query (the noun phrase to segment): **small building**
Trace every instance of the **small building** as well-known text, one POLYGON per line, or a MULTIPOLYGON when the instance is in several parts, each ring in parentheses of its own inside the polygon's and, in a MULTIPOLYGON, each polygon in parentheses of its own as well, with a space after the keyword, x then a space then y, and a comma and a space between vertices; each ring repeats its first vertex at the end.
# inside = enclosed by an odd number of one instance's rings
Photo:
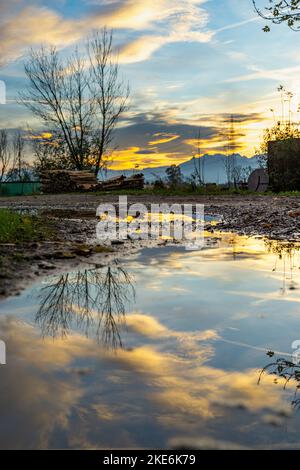
POLYGON ((268 168, 270 187, 274 192, 285 191, 291 191, 300 190, 300 138, 289 138, 289 139, 277 141, 270 141, 268 144, 268 168))

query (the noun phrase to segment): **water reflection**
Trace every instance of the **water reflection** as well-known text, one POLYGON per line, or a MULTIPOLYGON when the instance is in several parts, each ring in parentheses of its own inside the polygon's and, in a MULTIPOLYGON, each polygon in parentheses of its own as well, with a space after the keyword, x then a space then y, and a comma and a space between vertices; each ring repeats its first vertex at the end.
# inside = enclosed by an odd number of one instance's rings
POLYGON ((270 271, 282 274, 282 285, 280 291, 283 296, 289 291, 297 290, 298 286, 296 278, 300 268, 300 243, 280 240, 272 240, 265 238, 259 238, 255 239, 234 234, 226 234, 221 236, 217 231, 212 239, 217 240, 220 247, 224 246, 231 247, 230 251, 225 251, 230 258, 235 261, 239 261, 242 259, 252 259, 261 257, 265 260, 267 254, 275 255, 275 259, 272 265, 270 262, 270 271))
MULTIPOLYGON (((126 307, 133 304, 135 297, 135 288, 133 282, 133 277, 117 260, 113 265, 107 267, 88 269, 51 278, 49 282, 40 289, 39 296, 40 304, 34 320, 41 328, 43 336, 50 336, 54 338, 67 336, 71 329, 75 326, 88 335, 93 330, 98 341, 108 346, 115 348, 122 345, 120 326, 125 323, 125 317, 126 307)), ((297 289, 297 283, 294 278, 294 271, 299 269, 299 244, 265 240, 255 240, 233 234, 224 234, 221 238, 217 232, 215 236, 209 235, 206 247, 211 261, 230 258, 234 261, 261 260, 265 261, 265 253, 275 254, 276 258, 274 264, 270 261, 268 272, 279 272, 282 277, 281 294, 297 289), (226 247, 223 253, 221 251, 224 246, 226 247), (261 246, 265 248, 262 252, 261 246)), ((197 255, 185 253, 164 248, 165 255, 161 253, 158 263, 160 267, 158 276, 151 279, 155 284, 159 278, 166 275, 173 276, 182 275, 183 258, 189 273, 199 277, 199 272, 193 271, 197 255)), ((177 292, 185 290, 184 282, 177 292)), ((204 275, 209 276, 208 269, 204 275)))
POLYGON ((105 268, 95 269, 87 269, 73 273, 64 274, 53 278, 39 291, 39 298, 40 304, 34 321, 41 327, 43 336, 66 337, 71 329, 75 326, 80 329, 88 336, 92 328, 95 332, 96 338, 107 346, 115 348, 122 345, 119 328, 125 318, 125 306, 131 303, 135 296, 135 291, 132 277, 123 266, 116 264, 105 268))
MULTIPOLYGON (((168 247, 144 250, 128 259, 104 268, 85 270, 56 277, 41 286, 41 291, 31 289, 15 299, 9 299, 1 306, 0 337, 7 343, 9 367, 0 368, 0 448, 168 448, 183 436, 191 442, 196 439, 198 445, 216 447, 225 440, 233 447, 242 446, 253 448, 299 447, 300 419, 290 408, 291 394, 289 384, 296 387, 300 382, 300 368, 288 369, 288 364, 269 358, 267 367, 262 371, 262 351, 278 349, 276 357, 285 357, 280 351, 289 350, 299 328, 299 298, 297 289, 289 289, 292 269, 294 288, 300 281, 297 245, 283 247, 282 243, 267 244, 264 240, 215 233, 204 250, 190 253, 179 247, 168 247), (279 295, 282 291, 282 275, 286 284, 284 295, 279 295), (257 387, 258 371, 262 373, 257 387), (274 378, 280 386, 274 387, 274 378)), ((296 395, 291 398, 295 407, 298 399, 296 395)))
MULTIPOLYGON (((300 408, 300 397, 298 397, 298 393, 300 388, 300 364, 296 364, 290 360, 283 358, 278 358, 277 360, 269 363, 260 371, 258 381, 259 386, 262 382, 264 375, 274 376, 273 383, 277 385, 280 383, 285 391, 290 384, 294 389, 294 393, 291 400, 291 404, 294 409, 299 410, 300 408)), ((270 356, 268 357, 273 357, 274 353, 270 351, 266 354, 270 356)))
POLYGON ((294 279, 294 275, 295 269, 298 270, 300 266, 300 247, 298 243, 288 242, 280 242, 272 240, 265 240, 265 244, 267 251, 276 255, 276 259, 273 268, 273 272, 276 272, 280 263, 282 263, 283 278, 282 289, 282 294, 285 294, 287 290, 294 290, 298 287, 294 279))

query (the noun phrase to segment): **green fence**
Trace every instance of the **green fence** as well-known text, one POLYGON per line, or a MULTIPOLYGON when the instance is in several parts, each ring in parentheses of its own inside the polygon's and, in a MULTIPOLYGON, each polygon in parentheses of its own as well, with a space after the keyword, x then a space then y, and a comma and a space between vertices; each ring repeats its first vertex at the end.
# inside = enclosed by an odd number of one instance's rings
POLYGON ((12 196, 27 195, 31 195, 39 192, 40 190, 40 182, 33 181, 35 182, 8 182, 0 183, 0 196, 12 196))

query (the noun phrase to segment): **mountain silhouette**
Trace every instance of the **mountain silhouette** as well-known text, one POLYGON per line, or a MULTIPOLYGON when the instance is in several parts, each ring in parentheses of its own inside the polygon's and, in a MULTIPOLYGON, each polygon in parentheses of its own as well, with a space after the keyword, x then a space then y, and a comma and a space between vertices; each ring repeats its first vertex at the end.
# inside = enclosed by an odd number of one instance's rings
MULTIPOLYGON (((199 159, 204 159, 204 175, 206 183, 212 183, 223 184, 227 182, 224 160, 228 157, 224 154, 216 154, 210 155, 206 154, 199 159)), ((151 182, 159 178, 166 179, 166 170, 169 166, 160 166, 156 167, 136 170, 131 169, 127 170, 108 170, 105 176, 108 179, 113 177, 122 175, 129 176, 138 171, 144 174, 146 181, 151 182)), ((255 156, 248 158, 239 154, 234 154, 236 166, 245 169, 249 169, 253 170, 259 167, 259 156, 255 156)), ((191 159, 184 162, 179 165, 183 176, 185 179, 189 179, 195 170, 195 167, 198 163, 199 158, 191 159)))

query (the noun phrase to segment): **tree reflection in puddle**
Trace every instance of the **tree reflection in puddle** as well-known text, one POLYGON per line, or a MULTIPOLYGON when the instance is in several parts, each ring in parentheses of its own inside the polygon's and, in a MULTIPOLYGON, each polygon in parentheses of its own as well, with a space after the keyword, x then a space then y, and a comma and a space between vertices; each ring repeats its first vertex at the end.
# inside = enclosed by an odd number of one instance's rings
POLYGON ((299 246, 276 242, 269 245, 263 240, 215 233, 205 250, 191 254, 179 247, 148 248, 120 263, 96 269, 89 269, 50 278, 40 285, 5 303, 2 309, 1 336, 10 347, 10 367, 1 369, 4 375, 1 399, 2 445, 51 448, 125 448, 172 447, 182 445, 218 448, 221 444, 229 447, 278 448, 284 443, 292 449, 297 445, 300 429, 299 414, 293 413, 289 402, 298 410, 300 403, 295 389, 300 383, 300 366, 291 365, 293 351, 289 349, 299 325, 299 299, 297 287, 300 281, 298 254, 299 246), (269 357, 261 357, 270 348, 269 357), (279 351, 291 351, 288 356, 279 351), (282 290, 283 275, 286 289, 282 290), (138 294, 132 310, 136 290, 138 294), (266 362, 271 363, 261 370, 266 362), (37 328, 32 327, 35 319, 37 328))
POLYGON ((283 282, 281 291, 284 295, 287 290, 295 290, 297 286, 294 280, 294 272, 295 268, 299 270, 300 264, 299 255, 300 247, 298 243, 288 242, 280 242, 272 240, 265 240, 265 244, 267 252, 276 254, 276 258, 275 263, 273 268, 273 272, 276 272, 278 268, 278 264, 282 261, 283 273, 283 282))
MULTIPOLYGON (((122 345, 119 327, 125 322, 126 305, 131 304, 135 297, 135 289, 133 283, 133 278, 117 260, 115 263, 107 267, 97 268, 68 273, 51 278, 46 285, 42 287, 39 293, 39 299, 40 305, 35 317, 36 323, 40 326, 43 336, 60 337, 66 337, 73 326, 79 328, 88 336, 93 328, 98 341, 109 347, 115 348, 122 345)), ((270 271, 281 271, 281 263, 283 264, 282 268, 283 282, 281 293, 286 294, 288 290, 295 290, 297 286, 293 278, 294 269, 298 267, 297 263, 300 248, 299 244, 277 241, 263 240, 267 252, 275 254, 276 258, 273 269, 270 265, 270 271)), ((243 245, 238 246, 238 241, 242 238, 232 234, 227 241, 228 245, 232 247, 233 259, 236 259, 237 254, 243 254, 243 245)), ((249 256, 246 249, 245 255, 249 256)), ((168 256, 165 262, 169 262, 168 256)))
MULTIPOLYGON (((300 364, 296 364, 284 358, 278 358, 277 360, 268 364, 261 370, 259 374, 258 385, 260 385, 262 381, 264 374, 274 375, 274 384, 281 383, 285 391, 290 383, 295 389, 291 403, 293 408, 298 411, 300 408, 300 398, 298 394, 300 387, 300 364)), ((274 354, 271 350, 267 353, 271 358, 274 354)))
MULTIPOLYGON (((289 291, 293 291, 297 289, 297 285, 294 279, 294 275, 295 269, 300 269, 299 254, 300 256, 300 246, 298 243, 277 241, 273 240, 265 240, 266 251, 276 255, 275 262, 272 271, 275 272, 280 270, 279 264, 281 263, 282 267, 282 283, 281 294, 284 295, 289 291)), ((300 364, 295 364, 292 360, 288 360, 280 356, 279 358, 269 363, 260 370, 258 381, 258 385, 262 384, 263 377, 265 374, 274 376, 274 384, 281 384, 285 391, 289 385, 293 385, 295 389, 291 403, 292 407, 298 411, 300 408, 300 397, 298 397, 300 386, 300 364)), ((270 358, 276 354, 272 351, 268 351, 267 354, 270 358)), ((288 356, 292 356, 291 354, 287 354, 288 356)))
POLYGON ((135 291, 132 276, 121 266, 117 262, 113 265, 98 269, 87 269, 73 273, 68 273, 51 279, 39 292, 40 305, 34 321, 40 326, 43 336, 66 337, 73 326, 81 329, 88 336, 91 329, 94 329, 98 342, 102 342, 105 346, 114 348, 122 346, 122 342, 119 329, 125 318, 125 305, 130 304, 135 297, 135 291))

